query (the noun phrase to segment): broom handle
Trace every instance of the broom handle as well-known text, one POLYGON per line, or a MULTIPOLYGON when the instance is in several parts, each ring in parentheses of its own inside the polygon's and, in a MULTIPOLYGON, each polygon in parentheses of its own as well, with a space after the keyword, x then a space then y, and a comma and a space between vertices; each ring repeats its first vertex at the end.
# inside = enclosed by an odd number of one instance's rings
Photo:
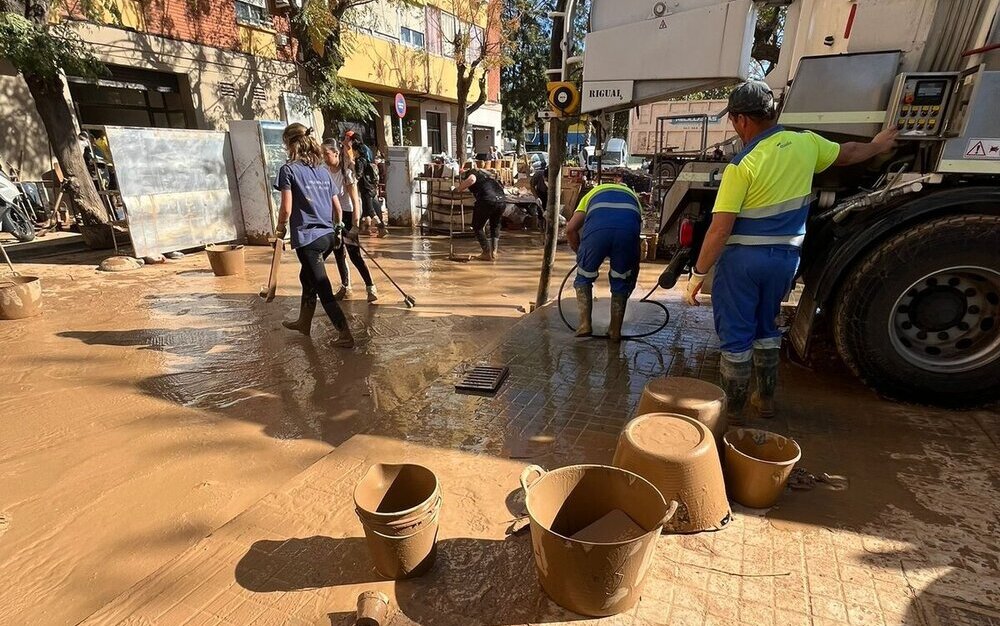
POLYGON ((0 245, 0 251, 2 251, 5 261, 13 275, 19 275, 12 264, 10 259, 5 248, 1 242, 0 245))

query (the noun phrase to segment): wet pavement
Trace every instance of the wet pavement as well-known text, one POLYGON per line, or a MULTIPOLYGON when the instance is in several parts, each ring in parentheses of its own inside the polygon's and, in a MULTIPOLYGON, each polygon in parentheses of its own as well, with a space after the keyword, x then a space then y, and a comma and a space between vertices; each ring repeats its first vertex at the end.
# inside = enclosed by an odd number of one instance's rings
MULTIPOLYGON (((178 318, 198 310, 197 324, 165 324, 158 312, 142 330, 123 334, 111 324, 85 330, 77 323, 46 340, 47 349, 22 358, 62 375, 58 389, 95 387, 86 400, 62 404, 62 416, 31 415, 35 453, 17 454, 4 437, 0 494, 16 493, 10 530, 0 541, 0 564, 26 574, 0 597, 0 617, 29 616, 37 623, 72 623, 108 601, 88 624, 350 624, 357 592, 379 587, 401 608, 393 625, 565 623, 707 625, 746 624, 989 626, 1000 624, 1000 417, 995 408, 958 412, 884 401, 844 373, 834 357, 820 357, 812 368, 783 362, 777 419, 752 424, 792 436, 803 446, 802 468, 843 478, 845 489, 819 484, 810 490, 790 491, 769 512, 736 508, 735 520, 720 532, 661 537, 642 602, 630 613, 591 623, 552 604, 537 587, 528 537, 506 533, 522 509, 516 477, 528 462, 550 468, 574 462, 606 462, 648 379, 667 374, 716 379, 718 355, 708 307, 682 308, 677 293, 666 294, 673 317, 664 332, 620 345, 571 338, 552 306, 516 321, 515 277, 523 300, 532 297, 537 258, 526 252, 505 258, 503 273, 443 261, 416 238, 388 244, 386 260, 431 254, 418 262, 413 294, 419 303, 438 296, 444 303, 422 320, 392 306, 366 321, 364 305, 351 310, 354 324, 382 328, 356 350, 366 356, 342 363, 340 353, 306 347, 277 332, 254 331, 281 318, 272 312, 246 321, 247 295, 210 294, 211 276, 191 294, 156 295, 156 302, 178 318), (396 459, 424 462, 441 476, 444 498, 439 563, 424 577, 400 583, 381 581, 370 567, 350 493, 368 462, 396 459), (153 401, 140 429, 111 428, 118 440, 102 455, 91 440, 84 456, 53 442, 67 432, 66 417, 81 430, 114 403, 117 412, 153 401), (476 364, 507 364, 512 374, 494 397, 455 394, 454 384, 476 364), (128 483, 136 480, 128 498, 119 487, 110 498, 83 488, 76 509, 50 506, 90 482, 128 483), (71 368, 39 361, 56 344, 79 350, 71 368), (447 333, 426 329, 428 337, 460 336, 437 344, 416 339, 428 324, 449 324, 447 333), (40 473, 32 496, 24 475, 7 474, 21 467, 40 473), (172 447, 173 460, 160 475, 158 447, 172 447), (51 589, 74 611, 36 599, 51 589), (47 528, 17 531, 22 514, 47 528), (454 292, 466 289, 482 294, 469 300, 454 292), (195 486, 206 494, 201 500, 186 493, 195 486), (130 463, 113 460, 127 449, 130 463), (75 561, 60 552, 90 555, 75 561), (80 536, 96 543, 81 550, 80 536)), ((632 304, 625 331, 654 329, 663 315, 652 305, 632 304)), ((598 330, 606 324, 607 297, 596 303, 598 330)), ((25 370, 20 383, 42 395, 25 370)), ((654 280, 656 267, 644 271, 640 284, 654 280)))

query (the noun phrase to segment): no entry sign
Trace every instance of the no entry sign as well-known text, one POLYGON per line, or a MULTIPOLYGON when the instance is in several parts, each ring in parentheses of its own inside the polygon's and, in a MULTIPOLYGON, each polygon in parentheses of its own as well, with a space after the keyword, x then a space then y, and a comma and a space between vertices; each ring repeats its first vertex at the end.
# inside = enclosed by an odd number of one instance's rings
POLYGON ((404 118, 406 114, 407 108, 407 104, 405 98, 400 92, 395 95, 394 107, 396 115, 400 118, 404 118))

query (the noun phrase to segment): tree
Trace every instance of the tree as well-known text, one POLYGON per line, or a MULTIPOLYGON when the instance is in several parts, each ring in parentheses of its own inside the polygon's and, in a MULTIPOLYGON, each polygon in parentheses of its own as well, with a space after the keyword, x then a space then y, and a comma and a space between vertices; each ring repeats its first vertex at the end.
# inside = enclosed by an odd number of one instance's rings
MULTIPOLYGON (((77 137, 76 121, 66 97, 65 73, 86 77, 95 77, 105 71, 104 67, 72 29, 54 18, 58 16, 56 3, 49 0, 0 0, 0 56, 9 60, 25 80, 65 180, 66 190, 75 204, 84 223, 94 225, 108 223, 108 216, 84 161, 77 137)), ((80 0, 76 8, 95 21, 107 8, 99 0, 80 0)))
POLYGON ((320 109, 324 124, 324 137, 336 136, 338 132, 338 123, 346 119, 369 119, 377 112, 371 98, 338 75, 349 53, 351 29, 345 24, 345 18, 352 13, 356 15, 372 5, 377 0, 304 0, 298 9, 293 9, 290 18, 292 30, 298 42, 297 62, 303 69, 310 83, 310 93, 313 104, 320 109))
POLYGON ((503 87, 503 130, 517 138, 518 147, 523 149, 525 142, 524 130, 527 123, 534 119, 537 111, 546 107, 546 92, 551 22, 546 13, 552 9, 552 0, 505 0, 502 13, 504 22, 519 23, 519 28, 512 33, 509 49, 510 61, 501 68, 501 83, 503 87))
POLYGON ((452 6, 456 21, 454 37, 446 41, 456 65, 457 108, 456 133, 457 155, 459 162, 465 161, 467 155, 465 141, 468 116, 477 110, 487 101, 487 77, 490 70, 500 68, 509 61, 510 34, 518 28, 517 22, 504 22, 500 0, 490 0, 485 4, 480 0, 452 0, 452 6), (479 94, 476 100, 469 104, 469 97, 473 83, 478 83, 479 94))

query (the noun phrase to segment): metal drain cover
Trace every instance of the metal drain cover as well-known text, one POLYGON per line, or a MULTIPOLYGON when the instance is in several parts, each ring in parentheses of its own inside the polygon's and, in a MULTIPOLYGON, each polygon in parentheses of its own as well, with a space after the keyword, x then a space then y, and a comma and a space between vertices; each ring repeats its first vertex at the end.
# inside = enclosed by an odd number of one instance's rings
POLYGON ((472 368, 460 382, 454 386, 457 391, 487 393, 495 393, 503 383, 509 373, 509 368, 505 366, 500 367, 488 366, 477 366, 472 368))

